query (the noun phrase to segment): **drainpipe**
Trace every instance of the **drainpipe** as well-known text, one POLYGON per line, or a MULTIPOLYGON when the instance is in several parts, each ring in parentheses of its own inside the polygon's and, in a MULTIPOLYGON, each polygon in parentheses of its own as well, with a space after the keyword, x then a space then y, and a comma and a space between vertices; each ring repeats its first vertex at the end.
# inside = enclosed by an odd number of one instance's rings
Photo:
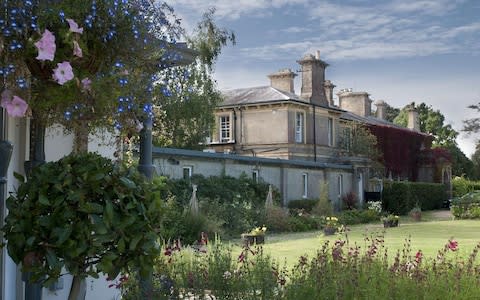
POLYGON ((313 140, 314 156, 314 160, 315 162, 317 161, 317 157, 316 140, 316 109, 314 104, 312 104, 313 112, 313 140))

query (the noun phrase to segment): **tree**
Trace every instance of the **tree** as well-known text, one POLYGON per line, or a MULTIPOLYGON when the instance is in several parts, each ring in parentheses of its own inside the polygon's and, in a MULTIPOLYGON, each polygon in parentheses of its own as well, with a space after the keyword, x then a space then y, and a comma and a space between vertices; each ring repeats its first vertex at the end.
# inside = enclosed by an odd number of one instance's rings
POLYGON ((214 22, 215 9, 210 9, 203 16, 202 21, 198 24, 193 36, 188 38, 189 45, 199 53, 195 63, 188 66, 172 68, 164 71, 161 75, 165 85, 159 86, 154 90, 154 97, 157 116, 154 128, 154 143, 159 146, 195 149, 202 148, 201 144, 210 133, 215 125, 215 121, 213 113, 215 107, 222 101, 222 97, 212 77, 215 63, 223 47, 230 43, 235 44, 235 35, 227 29, 218 27, 214 22))
POLYGON ((68 155, 57 162, 50 162, 37 167, 33 171, 27 183, 20 177, 21 183, 16 194, 6 199, 9 212, 2 230, 5 234, 9 254, 16 263, 22 263, 22 267, 32 272, 34 280, 44 280, 45 286, 54 283, 61 275, 64 267, 74 276, 69 298, 77 300, 80 293, 80 282, 89 275, 98 278, 98 274, 103 273, 113 279, 121 272, 129 273, 140 272, 144 274, 152 270, 159 250, 157 229, 160 223, 161 200, 159 196, 136 170, 126 168, 96 154, 68 155))
POLYGON ((390 106, 388 103, 385 103, 386 117, 385 119, 388 121, 393 123, 395 118, 397 117, 400 112, 400 110, 401 109, 390 106))
MULTIPOLYGON (((429 105, 422 103, 416 106, 419 118, 420 127, 420 131, 425 133, 430 134, 434 137, 433 146, 451 146, 456 145, 456 138, 459 133, 455 131, 450 124, 444 125, 445 117, 439 110, 435 110, 429 105)), ((409 106, 405 106, 394 120, 394 123, 402 126, 407 127, 408 123, 408 114, 407 110, 409 106)), ((414 101, 411 105, 415 106, 414 101)))

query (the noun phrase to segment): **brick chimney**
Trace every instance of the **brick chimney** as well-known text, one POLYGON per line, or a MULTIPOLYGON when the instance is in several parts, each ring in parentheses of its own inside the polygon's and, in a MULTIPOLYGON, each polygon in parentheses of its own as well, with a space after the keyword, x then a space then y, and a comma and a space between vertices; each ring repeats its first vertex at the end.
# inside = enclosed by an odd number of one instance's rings
POLYGON ((414 105, 410 104, 412 105, 408 105, 407 109, 408 119, 408 123, 407 127, 412 130, 416 131, 420 131, 420 126, 418 113, 414 105))
POLYGON ((334 106, 333 95, 333 90, 336 86, 329 80, 325 80, 324 85, 324 91, 326 98, 327 102, 329 105, 330 106, 334 106))
POLYGON ((376 116, 378 119, 385 120, 386 118, 386 103, 382 100, 377 100, 374 104, 377 108, 376 112, 376 116))
POLYGON ((314 104, 328 106, 329 104, 326 97, 324 88, 325 74, 325 70, 328 64, 320 59, 320 53, 321 52, 317 51, 316 56, 309 54, 305 55, 302 59, 297 61, 301 66, 302 77, 301 96, 303 98, 314 104))
POLYGON ((339 100, 339 104, 340 108, 364 117, 371 116, 371 105, 372 101, 369 97, 369 94, 365 92, 353 92, 352 89, 344 89, 337 93, 339 100))
POLYGON ((272 87, 277 89, 280 90, 292 93, 294 93, 294 77, 297 75, 290 69, 282 69, 277 72, 273 73, 267 76, 270 78, 271 86, 272 87))

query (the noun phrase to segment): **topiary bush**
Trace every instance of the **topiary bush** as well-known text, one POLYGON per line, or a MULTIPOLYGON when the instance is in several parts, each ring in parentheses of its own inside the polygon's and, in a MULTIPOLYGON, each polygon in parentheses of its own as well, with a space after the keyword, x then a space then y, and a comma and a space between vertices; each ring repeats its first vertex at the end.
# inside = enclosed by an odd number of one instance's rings
POLYGON ((50 162, 34 168, 27 181, 17 173, 16 177, 22 182, 15 193, 6 200, 9 212, 2 230, 7 241, 7 247, 10 257, 26 271, 32 272, 32 280, 45 279, 45 285, 50 284, 60 277, 64 268, 74 276, 74 281, 89 276, 97 278, 99 273, 108 274, 109 278, 114 278, 122 271, 140 270, 143 275, 152 270, 153 263, 159 252, 159 247, 157 243, 162 203, 156 192, 151 190, 151 186, 142 175, 133 169, 126 168, 96 154, 89 153, 78 155, 69 155, 56 162, 50 162))

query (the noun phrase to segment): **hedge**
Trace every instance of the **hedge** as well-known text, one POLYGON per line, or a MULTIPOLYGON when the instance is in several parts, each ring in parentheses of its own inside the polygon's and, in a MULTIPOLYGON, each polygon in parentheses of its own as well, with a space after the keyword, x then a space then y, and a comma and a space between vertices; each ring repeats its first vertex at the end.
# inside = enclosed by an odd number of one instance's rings
POLYGON ((458 219, 480 219, 480 192, 476 191, 478 192, 473 192, 466 194, 461 197, 453 199, 451 205, 451 210, 454 217, 458 219))
POLYGON ((430 210, 442 208, 447 198, 446 187, 444 184, 430 183, 404 182, 384 182, 384 185, 382 197, 382 202, 383 210, 393 213, 402 215, 406 214, 414 207, 418 204, 422 210, 430 210))
POLYGON ((298 200, 293 200, 289 201, 287 205, 289 209, 302 209, 306 211, 307 212, 311 212, 314 206, 317 204, 318 200, 316 199, 300 199, 298 200))

